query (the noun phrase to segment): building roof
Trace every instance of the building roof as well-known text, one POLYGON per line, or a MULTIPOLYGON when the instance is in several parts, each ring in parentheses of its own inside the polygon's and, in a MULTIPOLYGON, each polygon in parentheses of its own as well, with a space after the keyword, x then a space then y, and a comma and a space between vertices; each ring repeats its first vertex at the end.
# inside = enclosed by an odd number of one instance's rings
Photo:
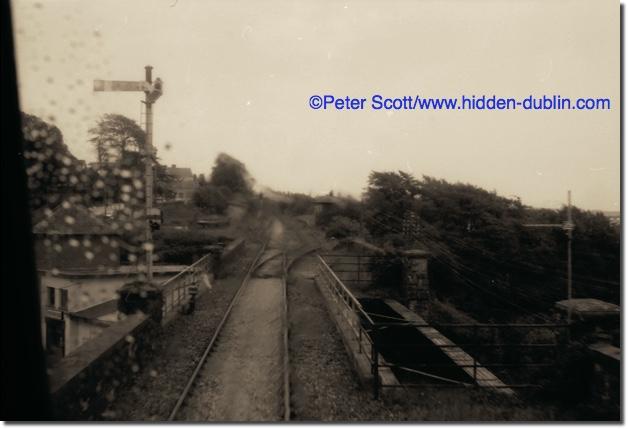
POLYGON ((119 235, 111 226, 91 213, 86 207, 65 201, 51 211, 47 211, 42 219, 34 225, 33 230, 34 234, 61 235, 119 235))
POLYGON ((177 178, 182 179, 187 178, 191 179, 193 178, 193 174, 191 168, 183 167, 177 167, 174 163, 171 167, 166 167, 166 170, 167 174, 174 176, 177 178))
POLYGON ((593 298, 581 298, 577 299, 557 301, 555 305, 559 310, 567 312, 570 308, 573 314, 582 317, 619 316, 620 312, 620 308, 618 305, 593 298))

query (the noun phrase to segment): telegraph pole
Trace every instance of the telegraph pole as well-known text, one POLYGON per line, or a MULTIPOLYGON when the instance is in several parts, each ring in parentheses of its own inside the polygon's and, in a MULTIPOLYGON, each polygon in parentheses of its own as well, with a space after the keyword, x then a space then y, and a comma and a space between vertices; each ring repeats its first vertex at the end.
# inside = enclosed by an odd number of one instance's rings
POLYGON ((146 266, 147 281, 152 282, 153 274, 152 270, 153 254, 153 248, 150 217, 152 213, 153 197, 153 161, 154 151, 152 143, 153 131, 153 115, 152 106, 162 93, 162 82, 158 77, 153 83, 152 78, 152 66, 149 65, 145 67, 145 81, 116 81, 94 80, 94 91, 110 91, 117 92, 124 91, 145 92, 145 99, 143 102, 146 107, 146 121, 145 162, 145 221, 146 225, 145 234, 146 266))
MULTIPOLYGON (((572 300, 572 244, 574 224, 572 218, 571 192, 569 189, 568 194, 567 221, 564 227, 567 234, 568 241, 567 246, 567 291, 568 300, 572 300)), ((572 309, 571 305, 568 305, 568 324, 571 324, 572 309)))
MULTIPOLYGON (((551 228, 561 228, 566 232, 567 238, 567 262, 566 266, 567 276, 567 299, 572 300, 572 249, 573 231, 575 227, 572 217, 571 190, 569 190, 567 194, 567 221, 560 224, 524 224, 523 226, 528 227, 551 228)), ((567 324, 571 325, 572 314, 571 303, 568 303, 567 308, 567 324)))
MULTIPOLYGON (((146 254, 147 276, 147 282, 152 282, 153 249, 152 234, 150 222, 150 218, 153 201, 153 165, 152 167, 154 152, 152 143, 153 127, 153 112, 152 107, 153 101, 149 97, 149 93, 147 90, 145 93, 146 119, 145 164, 145 191, 146 195, 145 206, 146 223, 145 240, 146 254)), ((152 66, 145 66, 145 80, 148 84, 152 84, 152 66)))

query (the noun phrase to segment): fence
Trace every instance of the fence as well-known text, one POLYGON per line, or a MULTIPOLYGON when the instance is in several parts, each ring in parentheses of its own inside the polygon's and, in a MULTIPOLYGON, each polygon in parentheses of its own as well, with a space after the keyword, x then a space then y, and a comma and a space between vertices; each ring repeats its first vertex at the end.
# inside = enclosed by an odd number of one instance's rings
MULTIPOLYGON (((343 283, 322 257, 319 255, 316 276, 318 282, 329 291, 331 297, 341 308, 340 315, 349 329, 350 339, 350 343, 357 345, 357 353, 368 361, 371 366, 371 375, 375 378, 379 378, 379 372, 377 364, 378 360, 378 355, 375 344, 372 340, 368 328, 374 325, 372 318, 364 311, 361 304, 343 283)), ((373 383, 374 389, 378 389, 380 384, 379 380, 373 383)))
MULTIPOLYGON (((376 352, 386 357, 390 364, 378 364, 378 367, 388 367, 396 373, 403 387, 478 387, 498 389, 506 393, 514 393, 513 389, 530 388, 541 388, 540 383, 531 383, 532 375, 540 370, 555 367, 558 361, 560 351, 566 344, 566 335, 561 332, 567 329, 567 325, 545 324, 430 324, 423 322, 382 322, 375 319, 374 331, 369 332, 376 345, 376 352), (526 333, 518 335, 507 335, 515 331, 532 332, 546 331, 545 340, 539 342, 491 341, 490 337, 505 338, 525 337, 526 333), (453 342, 441 332, 466 331, 459 341, 453 342), (413 333, 423 337, 418 339, 412 337, 413 333), (428 384, 424 380, 432 380, 435 384, 428 384)), ((398 387, 381 385, 381 387, 398 387)))
MULTIPOLYGON (((319 255, 317 281, 327 288, 335 302, 341 304, 343 320, 348 327, 360 355, 367 359, 371 367, 373 395, 377 399, 382 388, 443 387, 481 387, 497 389, 511 394, 515 388, 541 387, 531 383, 505 383, 491 371, 522 373, 526 369, 551 367, 556 364, 558 353, 566 343, 568 324, 430 324, 414 313, 409 313, 407 318, 400 317, 393 309, 388 315, 368 311, 352 293, 324 258, 319 255), (383 383, 380 374, 381 368, 387 368, 395 373, 401 384, 383 383), (508 361, 503 358, 521 356, 524 349, 542 351, 533 360, 530 353, 525 353, 526 359, 508 361), (501 342, 501 337, 514 338, 528 338, 528 340, 501 342), (493 355, 501 358, 480 363, 478 356, 483 359, 493 355), (454 333, 455 343, 440 332, 454 333), (545 337, 545 341, 534 341, 536 336, 545 337), (436 382, 430 385, 425 379, 436 382), (514 335, 517 330, 525 332, 514 335)), ((364 258, 357 262, 353 261, 344 263, 363 267, 364 258)), ((325 255, 332 258, 345 255, 325 255)), ((343 263, 334 262, 334 266, 342 266, 343 263)))
POLYGON ((213 259, 214 255, 210 253, 204 256, 200 259, 160 285, 162 293, 163 304, 162 309, 162 323, 167 323, 176 313, 181 307, 187 303, 190 297, 190 292, 192 288, 196 288, 200 294, 203 285, 210 286, 210 274, 213 268, 213 259))
POLYGON ((339 278, 343 283, 370 284, 373 280, 371 272, 371 265, 373 261, 385 259, 386 257, 382 255, 373 255, 357 253, 355 254, 347 254, 330 253, 321 256, 325 262, 339 278))

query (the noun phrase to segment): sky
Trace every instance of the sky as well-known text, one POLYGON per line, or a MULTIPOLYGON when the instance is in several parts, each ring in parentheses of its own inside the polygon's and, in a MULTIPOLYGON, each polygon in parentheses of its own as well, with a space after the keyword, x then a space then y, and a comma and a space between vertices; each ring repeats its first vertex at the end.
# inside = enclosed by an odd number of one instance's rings
POLYGON ((93 161, 96 154, 88 142, 89 130, 104 113, 121 113, 139 122, 142 93, 93 93, 93 79, 143 80, 145 65, 153 65, 153 76, 163 79, 164 93, 154 106, 154 143, 163 164, 190 167, 197 174, 209 174, 217 153, 226 152, 244 162, 258 183, 276 190, 320 194, 332 190, 359 196, 366 186, 369 172, 398 170, 476 185, 508 197, 519 196, 526 205, 559 209, 571 188, 575 205, 591 210, 620 210, 620 115, 619 3, 611 0, 363 0, 359 1, 251 0, 218 1, 202 0, 111 0, 99 2, 84 0, 12 0, 21 109, 59 127, 70 150, 81 159, 93 161), (313 94, 371 98, 372 93, 387 96, 453 97, 480 94, 516 97, 559 94, 564 97, 602 97, 611 99, 611 111, 325 111, 308 108, 308 99, 313 94))

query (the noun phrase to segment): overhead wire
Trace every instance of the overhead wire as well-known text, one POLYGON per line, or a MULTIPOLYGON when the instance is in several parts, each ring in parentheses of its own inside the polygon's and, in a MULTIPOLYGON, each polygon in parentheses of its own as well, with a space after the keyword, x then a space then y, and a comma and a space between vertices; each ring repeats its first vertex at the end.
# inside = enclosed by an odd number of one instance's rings
MULTIPOLYGON (((541 313, 535 313, 505 298, 504 297, 481 286, 458 271, 458 269, 452 265, 452 262, 448 262, 439 258, 435 253, 433 256, 450 269, 454 274, 458 278, 465 283, 483 292, 496 298, 506 304, 523 311, 530 316, 538 317, 546 321, 552 321, 541 313)), ((384 223, 373 217, 367 215, 367 217, 400 234, 402 231, 384 223)))

